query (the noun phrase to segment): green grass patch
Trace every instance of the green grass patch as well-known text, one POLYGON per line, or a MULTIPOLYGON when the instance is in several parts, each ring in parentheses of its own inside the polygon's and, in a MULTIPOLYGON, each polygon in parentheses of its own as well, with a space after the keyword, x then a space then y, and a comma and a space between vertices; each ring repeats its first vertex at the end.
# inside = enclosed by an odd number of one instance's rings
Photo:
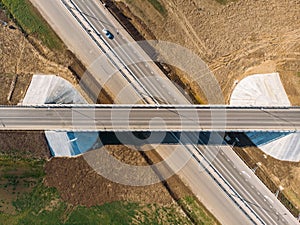
POLYGON ((139 210, 139 205, 135 203, 114 202, 112 203, 105 204, 101 206, 97 206, 90 208, 80 206, 75 209, 69 216, 66 224, 104 224, 112 224, 119 225, 132 224, 132 219, 136 214, 136 210, 139 210))
POLYGON ((227 0, 216 0, 218 3, 226 5, 225 4, 229 1, 227 0))
POLYGON ((43 44, 52 50, 61 50, 63 47, 63 43, 39 13, 28 0, 0 0, 5 8, 11 15, 27 35, 33 35, 42 41, 43 44))
POLYGON ((187 225, 191 225, 193 224, 189 218, 185 216, 177 205, 176 206, 172 205, 162 207, 155 204, 151 204, 151 205, 146 206, 142 209, 140 209, 137 213, 137 218, 139 218, 139 223, 136 224, 162 225, 166 224, 187 225))
POLYGON ((130 224, 139 206, 135 203, 116 202, 88 208, 83 206, 71 206, 61 200, 55 188, 49 188, 40 183, 36 186, 32 192, 23 195, 13 203, 17 210, 17 215, 8 215, 0 214, 0 224, 6 224, 5 221, 10 221, 10 224, 42 224, 46 225, 73 224, 83 225, 85 224, 89 225, 98 224, 125 224, 130 224))
MULTIPOLYGON (((58 225, 62 224, 73 225, 77 225, 109 224, 113 225, 138 224, 147 224, 151 225, 160 224, 174 224, 183 225, 192 224, 190 220, 180 211, 180 207, 175 204, 164 206, 153 204, 148 205, 131 202, 120 201, 109 203, 99 206, 94 206, 89 208, 82 206, 73 206, 63 201, 55 188, 47 187, 43 184, 45 160, 30 159, 26 159, 16 155, 13 156, 0 154, 0 225, 16 225, 20 224, 31 225, 39 224, 48 225, 58 225), (14 208, 13 213, 4 210, 8 203, 14 208), (1 195, 3 189, 6 196, 1 195), (26 183, 30 183, 29 188, 26 183)), ((190 209, 197 210, 193 204, 190 209)))
POLYGON ((0 169, 1 173, 0 173, 2 177, 8 176, 13 172, 18 170, 22 170, 22 173, 19 175, 22 177, 31 177, 40 178, 44 176, 43 168, 45 161, 43 160, 38 159, 34 159, 22 158, 21 155, 14 155, 0 154, 0 169))
POLYGON ((159 1, 160 0, 148 0, 148 1, 161 15, 165 16, 167 13, 166 9, 165 8, 159 1))
POLYGON ((219 224, 217 220, 213 217, 210 212, 205 209, 204 206, 199 204, 195 198, 196 197, 188 196, 180 200, 180 203, 187 213, 193 222, 194 224, 198 224, 209 225, 219 224))
POLYGON ((5 190, 6 196, 0 196, 0 224, 6 225, 21 224, 71 224, 130 224, 140 206, 136 203, 116 202, 88 208, 81 206, 75 207, 68 204, 61 199, 58 192, 55 188, 47 187, 43 184, 44 172, 44 167, 45 161, 33 159, 25 159, 18 156, 2 155, 0 157, 0 191, 5 190), (10 213, 3 211, 2 206, 7 203, 8 199, 14 199, 10 203, 15 209, 15 213, 10 213), (24 186, 27 191, 21 193, 15 194, 15 190, 20 191, 24 186), (24 180, 31 183, 31 189, 24 185, 24 180), (12 196, 16 196, 15 200, 12 196))
POLYGON ((238 0, 214 0, 223 5, 225 5, 230 2, 236 1, 238 0))

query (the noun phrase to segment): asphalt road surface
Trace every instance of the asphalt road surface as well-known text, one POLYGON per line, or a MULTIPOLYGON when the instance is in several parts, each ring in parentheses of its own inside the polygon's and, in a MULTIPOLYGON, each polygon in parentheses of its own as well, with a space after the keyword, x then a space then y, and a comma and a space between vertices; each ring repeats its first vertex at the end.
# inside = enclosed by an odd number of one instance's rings
MULTIPOLYGON (((221 162, 231 160, 234 166, 230 167, 223 171, 223 167, 219 163, 214 165, 218 168, 212 168, 211 164, 203 169, 197 159, 202 157, 199 152, 192 153, 196 156, 183 168, 178 173, 185 183, 187 183, 195 194, 218 219, 223 224, 240 224, 265 223, 253 218, 253 209, 266 224, 298 224, 288 211, 277 201, 269 190, 260 182, 256 176, 251 176, 251 179, 247 179, 247 185, 243 184, 242 177, 238 176, 233 178, 228 178, 230 183, 226 183, 220 176, 226 175, 227 171, 236 170, 243 174, 249 174, 249 169, 245 165, 234 153, 230 147, 226 148, 222 147, 224 153, 216 156, 221 162), (263 196, 267 195, 273 202, 272 211, 267 210, 270 204, 263 196), (238 198, 235 189, 239 190, 242 197, 238 198), (252 185, 258 192, 251 192, 252 185), (245 206, 248 200, 251 210, 245 206), (246 193, 252 193, 250 199, 246 193), (245 215, 251 215, 252 221, 245 215), (261 202, 260 199, 266 200, 261 202)), ((124 86, 128 86, 128 81, 121 72, 109 77, 110 83, 106 82, 107 78, 105 70, 113 71, 117 69, 108 59, 106 64, 95 60, 103 56, 98 45, 92 40, 91 35, 100 34, 103 27, 109 29, 115 36, 115 40, 104 40, 111 45, 116 44, 122 40, 118 37, 125 41, 133 41, 124 30, 110 14, 101 5, 100 1, 93 0, 85 1, 76 1, 76 4, 81 5, 80 12, 75 9, 72 9, 77 16, 83 11, 91 18, 97 17, 95 21, 90 20, 98 30, 88 33, 79 23, 70 12, 65 7, 60 0, 31 0, 53 28, 67 45, 89 69, 93 75, 100 84, 105 84, 114 95, 114 99, 116 103, 131 104, 138 102, 141 98, 145 100, 149 94, 156 98, 158 103, 187 104, 188 102, 181 93, 167 85, 163 86, 156 84, 149 84, 147 80, 137 86, 144 86, 148 91, 144 93, 145 89, 137 91, 134 87, 129 86, 125 93, 119 94, 124 86), (118 29, 118 34, 116 34, 116 29, 112 29, 111 26, 118 29)), ((164 157, 166 150, 171 150, 174 148, 161 146, 155 149, 164 157)), ((194 146, 186 146, 182 150, 196 151, 201 150, 194 146)), ((141 75, 140 69, 145 72, 145 68, 141 69, 133 67, 128 68, 135 71, 137 76, 141 75)), ((151 64, 150 74, 154 73, 157 75, 157 68, 151 64)), ((112 52, 108 51, 106 56, 113 56, 112 52)), ((139 55, 143 54, 139 48, 138 51, 139 55)), ((126 62, 127 55, 122 61, 126 62)), ((102 47, 108 47, 104 43, 102 47)), ((123 56, 127 54, 120 52, 123 56)))
POLYGON ((40 107, 4 107, 0 108, 0 119, 1 123, 0 130, 78 130, 82 131, 86 130, 107 131, 233 131, 288 131, 292 132, 300 130, 300 108, 230 108, 225 108, 219 107, 215 108, 191 106, 171 107, 173 106, 151 106, 153 107, 133 106, 104 105, 97 107, 70 107, 66 108, 45 106, 44 108, 40 107))
POLYGON ((119 25, 111 20, 107 20, 107 11, 99 10, 99 1, 72 0, 73 5, 76 5, 70 10, 81 12, 85 18, 89 21, 93 28, 91 31, 97 33, 106 45, 109 46, 108 54, 116 54, 120 62, 135 79, 135 81, 141 83, 146 90, 144 94, 145 95, 151 96, 154 103, 163 104, 168 104, 190 103, 178 90, 171 81, 162 74, 151 60, 143 51, 138 45, 133 45, 127 44, 134 40, 119 31, 119 25), (107 28, 114 36, 113 40, 106 37, 102 30, 107 28))

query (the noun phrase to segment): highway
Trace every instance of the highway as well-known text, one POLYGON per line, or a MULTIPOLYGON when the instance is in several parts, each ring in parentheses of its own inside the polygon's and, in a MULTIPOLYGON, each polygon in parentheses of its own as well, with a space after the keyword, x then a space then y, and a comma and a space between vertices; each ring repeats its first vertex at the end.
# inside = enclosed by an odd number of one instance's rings
MULTIPOLYGON (((122 74, 118 72, 119 68, 106 60, 104 65, 102 60, 98 61, 94 60, 102 57, 103 52, 91 37, 99 38, 102 48, 109 49, 107 43, 112 46, 117 46, 119 42, 125 43, 133 41, 126 32, 99 2, 95 0, 83 1, 73 1, 80 8, 79 11, 73 6, 67 9, 63 3, 59 0, 31 0, 53 28, 67 45, 88 68, 97 81, 101 84, 105 84, 106 86, 114 96, 115 103, 132 104, 139 102, 141 98, 147 103, 145 96, 155 98, 157 103, 184 104, 189 103, 182 94, 172 85, 161 86, 160 82, 151 80, 152 85, 148 83, 148 79, 142 79, 142 84, 138 82, 138 87, 128 85, 128 80, 132 80, 137 79, 126 69, 122 74), (106 28, 111 30, 115 36, 115 40, 108 40, 100 36, 103 25, 104 23, 106 28), (96 29, 85 24, 85 28, 79 23, 78 19, 83 12, 89 17, 89 21, 96 29), (126 93, 118 94, 124 86, 128 87, 126 93), (116 34, 116 30, 110 28, 111 26, 119 29, 119 34, 116 34), (123 76, 131 76, 131 78, 126 78, 123 76), (74 14, 79 17, 74 19, 74 14), (106 82, 109 78, 111 82, 106 82), (116 71, 113 76, 110 75, 116 71), (91 30, 90 34, 87 30, 91 30)), ((222 151, 216 147, 216 151, 222 152, 216 155, 216 163, 201 167, 199 159, 203 160, 207 151, 192 145, 181 146, 183 151, 189 151, 194 157, 177 173, 180 177, 192 190, 199 199, 217 218, 223 224, 298 224, 292 216, 274 197, 274 196, 260 181, 235 154, 229 146, 226 148, 220 147, 222 151), (265 196, 272 199, 272 204, 266 200, 265 196), (244 174, 248 174, 251 178, 245 179, 244 174)), ((164 77, 152 63, 147 63, 140 70, 134 66, 128 68, 135 71, 135 76, 140 76, 154 73, 164 77), (152 69, 147 70, 147 66, 152 69)), ((160 146, 155 148, 164 159, 166 152, 172 151, 173 146, 160 146)), ((116 58, 113 52, 109 51, 104 54, 104 56, 116 58)), ((136 48, 134 49, 139 55, 145 56, 141 49, 136 48)), ((126 54, 122 53, 122 57, 121 61, 126 62, 126 54)), ((50 110, 49 115, 55 114, 55 110, 50 110)), ((120 61, 116 64, 123 64, 120 61)), ((71 4, 71 1, 65 1, 71 4)), ((212 146, 208 146, 209 150, 212 146)))
POLYGON ((151 97, 152 102, 159 104, 172 104, 184 103, 189 104, 189 102, 179 91, 170 80, 166 78, 152 61, 141 49, 137 49, 139 45, 128 45, 130 38, 119 34, 119 25, 111 20, 107 22, 105 12, 98 9, 97 1, 72 0, 74 6, 71 10, 79 10, 85 18, 89 21, 92 27, 92 31, 98 34, 103 41, 109 45, 111 54, 116 54, 121 64, 128 72, 128 73, 134 77, 134 82, 139 83, 145 88, 144 95, 151 97), (104 35, 102 31, 104 29, 109 29, 114 35, 114 39, 110 40, 104 35), (162 95, 162 90, 169 90, 162 95))
POLYGON ((51 105, 53 106, 35 107, 4 107, 0 108, 0 119, 1 123, 0 130, 46 130, 109 131, 129 131, 133 132, 138 131, 166 131, 170 132, 183 131, 227 131, 231 132, 242 131, 284 131, 297 132, 300 128, 300 108, 259 108, 225 107, 194 106, 188 105, 184 106, 160 105, 147 106, 143 105, 99 105, 75 107, 71 105, 66 108, 59 106, 51 105))

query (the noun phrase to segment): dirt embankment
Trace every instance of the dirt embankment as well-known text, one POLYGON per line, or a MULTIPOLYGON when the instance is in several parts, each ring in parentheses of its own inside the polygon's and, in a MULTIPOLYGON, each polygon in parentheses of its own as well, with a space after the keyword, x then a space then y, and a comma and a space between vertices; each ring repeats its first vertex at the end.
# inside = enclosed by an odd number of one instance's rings
POLYGON ((2 131, 0 133, 0 153, 6 154, 10 154, 20 156, 23 158, 31 158, 48 159, 50 156, 50 152, 48 148, 47 142, 44 135, 44 132, 34 131, 30 132, 24 131, 16 131, 12 132, 2 131))
MULTIPOLYGON (((113 182, 97 174, 89 165, 82 156, 81 157, 68 159, 66 158, 54 158, 49 161, 46 166, 46 174, 45 183, 50 186, 56 187, 64 200, 75 205, 79 204, 88 206, 99 205, 108 202, 117 201, 121 200, 139 202, 149 204, 157 203, 164 205, 171 204, 174 200, 163 183, 158 183, 146 186, 138 187, 128 186, 116 183, 113 182)), ((124 146, 107 146, 106 149, 113 155, 120 160, 125 163, 143 166, 148 165, 144 158, 139 153, 124 146)), ((168 185, 172 187, 172 190, 178 199, 191 194, 183 184, 175 175, 166 181, 168 185)))
MULTIPOLYGON (((49 57, 48 59, 42 56, 35 46, 32 45, 19 29, 11 29, 7 26, 0 26, 0 47, 1 51, 0 70, 1 74, 36 74, 40 73, 45 74, 56 74, 61 76, 67 79, 73 83, 75 83, 74 77, 68 69, 68 65, 72 62, 69 62, 70 58, 65 60, 64 64, 59 64, 56 62, 50 60, 51 56, 49 52, 49 57)), ((15 26, 12 22, 8 23, 15 26)), ((44 48, 46 52, 46 47, 39 47, 44 48)))

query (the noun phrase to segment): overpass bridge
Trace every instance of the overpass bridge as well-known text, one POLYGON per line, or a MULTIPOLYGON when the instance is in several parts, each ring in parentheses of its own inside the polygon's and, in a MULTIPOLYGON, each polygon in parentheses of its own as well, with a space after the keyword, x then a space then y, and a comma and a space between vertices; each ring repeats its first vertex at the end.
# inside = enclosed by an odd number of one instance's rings
POLYGON ((179 132, 202 131, 221 131, 236 132, 259 131, 272 132, 276 131, 289 132, 298 132, 300 129, 300 107, 236 107, 221 105, 114 105, 50 105, 9 106, 0 106, 0 130, 42 130, 65 131, 90 131, 125 132, 156 131, 179 132))

